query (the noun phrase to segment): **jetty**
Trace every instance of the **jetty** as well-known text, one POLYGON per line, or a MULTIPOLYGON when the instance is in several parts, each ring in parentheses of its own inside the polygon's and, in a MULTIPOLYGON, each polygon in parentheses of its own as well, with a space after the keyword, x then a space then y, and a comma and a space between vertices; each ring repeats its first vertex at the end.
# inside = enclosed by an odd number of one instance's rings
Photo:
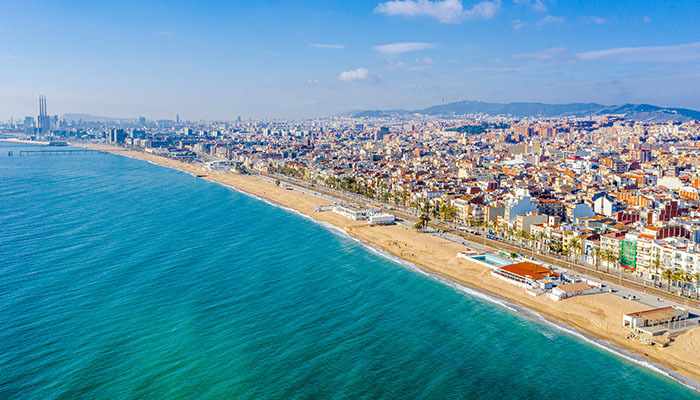
POLYGON ((68 155, 83 155, 106 154, 103 151, 87 149, 71 149, 67 150, 20 150, 19 153, 20 156, 29 156, 36 155, 45 156, 68 155))

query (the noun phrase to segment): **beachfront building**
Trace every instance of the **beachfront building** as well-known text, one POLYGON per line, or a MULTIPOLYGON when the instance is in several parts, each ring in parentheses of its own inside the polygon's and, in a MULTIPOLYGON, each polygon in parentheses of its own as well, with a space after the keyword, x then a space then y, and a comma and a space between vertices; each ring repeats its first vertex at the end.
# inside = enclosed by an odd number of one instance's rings
POLYGON ((474 194, 476 195, 467 195, 458 197, 453 200, 452 203, 456 211, 456 218, 459 223, 465 224, 469 221, 473 221, 475 223, 481 223, 487 220, 486 209, 487 209, 484 205, 484 199, 483 195, 474 194))
POLYGON ((540 225, 548 222, 549 216, 535 213, 537 212, 532 212, 525 214, 517 215, 514 228, 517 231, 524 231, 531 234, 531 227, 534 225, 540 225))
POLYGON ((605 291, 603 288, 590 285, 584 282, 575 282, 554 287, 548 295, 549 298, 554 301, 559 301, 564 299, 581 295, 586 295, 600 293, 605 291))
POLYGON ((356 206, 352 205, 340 205, 333 208, 333 211, 338 214, 356 221, 362 220, 366 220, 370 214, 371 210, 362 209, 356 206))
POLYGON ((539 280, 550 280, 550 278, 558 278, 559 274, 550 269, 535 263, 527 261, 508 265, 492 270, 491 273, 496 277, 507 282, 521 287, 530 288, 534 286, 540 286, 538 283, 539 280))
POLYGON ((367 218, 370 225, 390 225, 395 223, 395 216, 391 214, 381 213, 383 214, 377 214, 371 215, 367 218))
POLYGON ((651 264, 646 271, 651 277, 657 277, 661 270, 666 269, 677 270, 681 270, 687 273, 692 274, 700 272, 700 245, 684 238, 672 237, 673 238, 660 239, 654 240, 651 244, 651 264), (654 261, 659 259, 658 272, 654 261))
POLYGON ((667 307, 652 309, 623 315, 623 327, 626 327, 633 331, 647 333, 653 335, 657 335, 662 334, 668 330, 684 328, 679 322, 687 320, 689 316, 688 310, 672 306, 667 307))

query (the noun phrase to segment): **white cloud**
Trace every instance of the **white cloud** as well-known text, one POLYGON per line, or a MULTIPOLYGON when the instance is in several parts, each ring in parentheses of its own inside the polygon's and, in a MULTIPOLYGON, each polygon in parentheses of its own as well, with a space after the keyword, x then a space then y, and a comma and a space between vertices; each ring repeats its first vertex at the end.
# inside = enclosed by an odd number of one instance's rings
POLYGON ((569 52, 563 47, 556 47, 547 49, 534 53, 526 53, 516 54, 512 56, 513 59, 518 60, 535 61, 548 64, 558 64, 578 61, 579 59, 576 55, 569 52))
POLYGON ((598 25, 605 24, 607 21, 607 19, 602 17, 596 16, 585 17, 585 21, 589 23, 598 24, 598 25))
POLYGON ((376 77, 367 69, 362 67, 360 67, 353 70, 341 72, 338 76, 338 79, 345 82, 375 81, 376 81, 376 77))
POLYGON ((683 62, 700 60, 700 42, 695 42, 686 44, 665 46, 625 47, 586 52, 575 54, 578 58, 585 61, 589 61, 605 59, 623 63, 646 62, 656 63, 683 62))
POLYGON ((157 35, 165 36, 169 36, 173 34, 172 33, 171 31, 161 31, 157 32, 157 35))
POLYGON ((435 65, 435 61, 430 57, 421 57, 423 58, 418 57, 420 58, 416 58, 416 65, 407 69, 411 70, 409 71, 419 71, 431 68, 435 65))
POLYGON ((375 8, 375 12, 393 16, 415 17, 420 16, 425 16, 434 18, 441 23, 460 23, 467 20, 482 19, 491 19, 501 7, 501 0, 484 0, 474 5, 469 9, 465 9, 461 0, 392 0, 380 4, 375 8))
POLYGON ((345 45, 339 44, 326 44, 312 43, 308 45, 311 47, 322 49, 345 49, 346 47, 345 45))
POLYGON ((524 27, 524 23, 519 19, 514 19, 511 23, 512 28, 517 31, 518 30, 522 29, 524 27))
POLYGON ((686 44, 663 46, 623 47, 576 53, 572 53, 563 47, 550 48, 537 52, 516 54, 511 56, 512 59, 547 64, 559 64, 576 62, 599 61, 623 63, 673 63, 696 62, 700 61, 700 41, 686 44))
POLYGON ((552 23, 564 23, 567 19, 564 17, 555 16, 551 15, 547 15, 541 19, 537 22, 537 26, 541 26, 552 23))
POLYGON ((276 51, 266 50, 260 50, 264 53, 271 56, 279 56, 279 53, 275 52, 276 51))
POLYGON ((514 0, 514 4, 524 5, 529 7, 533 10, 539 12, 547 12, 548 8, 546 4, 541 0, 514 0))
POLYGON ((435 44, 423 42, 400 42, 396 43, 374 46, 373 49, 379 52, 386 54, 400 54, 404 53, 418 51, 433 48, 435 44))

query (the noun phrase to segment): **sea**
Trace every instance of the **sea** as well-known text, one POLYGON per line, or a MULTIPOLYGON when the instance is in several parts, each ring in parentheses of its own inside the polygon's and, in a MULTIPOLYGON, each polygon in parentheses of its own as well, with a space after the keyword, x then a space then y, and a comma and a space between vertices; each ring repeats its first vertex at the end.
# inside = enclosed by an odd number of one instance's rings
POLYGON ((697 399, 700 395, 659 370, 617 353, 498 300, 420 272, 353 239, 338 230, 217 183, 140 160, 109 154, 63 155, 19 155, 20 150, 46 150, 50 148, 0 143, 0 399, 563 399, 697 399))

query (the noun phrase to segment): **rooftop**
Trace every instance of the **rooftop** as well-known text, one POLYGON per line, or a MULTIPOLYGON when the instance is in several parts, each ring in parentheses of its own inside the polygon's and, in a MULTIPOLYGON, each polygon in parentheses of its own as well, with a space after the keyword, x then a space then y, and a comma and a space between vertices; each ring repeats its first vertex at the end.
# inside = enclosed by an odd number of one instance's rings
POLYGON ((526 261, 518 263, 512 264, 499 268, 500 270, 504 271, 523 277, 529 277, 534 280, 535 280, 551 276, 559 276, 557 273, 550 269, 535 263, 526 261))

